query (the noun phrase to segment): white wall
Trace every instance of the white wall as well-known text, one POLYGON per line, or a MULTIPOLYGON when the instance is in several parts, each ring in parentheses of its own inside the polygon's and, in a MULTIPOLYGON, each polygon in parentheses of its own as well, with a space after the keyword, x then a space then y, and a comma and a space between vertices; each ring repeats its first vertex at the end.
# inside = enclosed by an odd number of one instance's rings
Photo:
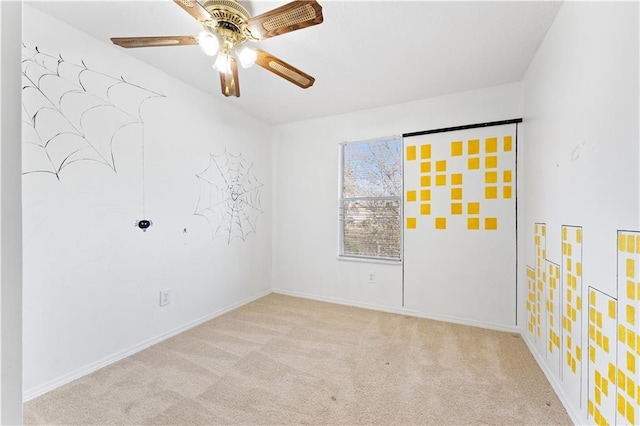
POLYGON ((21 2, 4 2, 0 3, 0 178, 0 373, 0 424, 20 424, 22 420, 22 295, 21 241, 20 148, 20 64, 21 2))
POLYGON ((273 219, 273 290, 350 303, 394 309, 402 309, 402 266, 367 263, 340 260, 336 259, 338 239, 338 143, 345 141, 353 141, 416 131, 521 117, 522 94, 519 83, 369 110, 278 126, 274 130, 273 169, 274 204, 273 219), (367 283, 369 272, 375 273, 375 284, 367 283))
MULTIPOLYGON (((97 40, 25 5, 23 43, 54 55, 61 54, 66 61, 86 64, 90 68, 113 76, 124 76, 126 80, 166 96, 146 101, 141 109, 144 126, 132 126, 120 134, 113 147, 118 172, 94 162, 81 161, 64 168, 58 181, 52 174, 34 173, 23 176, 24 218, 24 389, 28 399, 130 353, 197 321, 268 292, 271 287, 271 163, 271 127, 199 91, 128 56, 124 50, 104 40, 97 40), (209 154, 221 155, 226 150, 233 154, 242 154, 263 186, 261 196, 263 214, 257 219, 257 231, 244 241, 213 238, 211 228, 202 217, 193 215, 200 192, 196 175, 209 165, 209 154), (146 218, 142 212, 142 139, 145 145, 146 218), (171 288, 172 304, 159 308, 159 289, 171 288), (136 219, 151 219, 155 224, 145 233, 133 226, 136 219)), ((105 114, 104 123, 87 118, 86 128, 100 136, 111 131, 105 114)), ((33 171, 39 150, 30 148, 23 155, 23 169, 33 171)))
MULTIPOLYGON (((524 82, 524 124, 520 148, 523 161, 520 168, 519 231, 520 324, 525 325, 526 265, 534 266, 534 222, 545 222, 547 226, 546 246, 548 260, 561 263, 561 225, 583 226, 583 353, 587 353, 587 286, 592 286, 612 296, 616 297, 616 230, 639 230, 639 215, 638 2, 565 2, 528 70, 524 82)), ((586 423, 587 355, 582 363, 582 408, 576 403, 569 403, 575 421, 586 423)), ((564 386, 556 376, 552 380, 561 390, 564 386)), ((541 361, 546 355, 534 349, 541 361)), ((543 368, 549 369, 544 360, 543 368)))

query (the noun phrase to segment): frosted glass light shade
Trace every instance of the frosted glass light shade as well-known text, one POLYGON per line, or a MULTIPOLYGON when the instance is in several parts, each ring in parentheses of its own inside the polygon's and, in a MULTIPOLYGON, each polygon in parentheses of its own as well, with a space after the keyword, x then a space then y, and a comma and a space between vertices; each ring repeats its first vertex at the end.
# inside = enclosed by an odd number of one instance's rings
POLYGON ((245 46, 240 46, 236 51, 240 63, 243 68, 247 68, 251 66, 255 63, 257 57, 257 53, 256 51, 245 46))
POLYGON ((228 54, 221 51, 218 54, 214 63, 213 68, 225 74, 231 73, 231 69, 230 58, 228 54))
POLYGON ((213 35, 203 30, 198 37, 198 42, 200 46, 204 53, 210 56, 214 56, 218 51, 220 47, 220 44, 217 38, 213 35))

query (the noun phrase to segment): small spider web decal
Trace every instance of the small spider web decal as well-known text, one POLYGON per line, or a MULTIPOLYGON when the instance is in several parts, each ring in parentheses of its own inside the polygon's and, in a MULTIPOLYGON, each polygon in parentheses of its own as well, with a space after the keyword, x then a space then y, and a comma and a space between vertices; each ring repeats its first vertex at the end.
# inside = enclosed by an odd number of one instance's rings
POLYGON ((264 185, 255 177, 253 170, 253 164, 248 164, 242 154, 234 155, 225 150, 222 155, 216 155, 210 154, 209 164, 205 170, 196 174, 200 188, 199 196, 194 214, 207 220, 211 228, 213 238, 219 237, 225 239, 229 243, 236 238, 245 241, 248 235, 256 232, 256 223, 258 218, 263 212, 261 205, 261 191, 264 185))

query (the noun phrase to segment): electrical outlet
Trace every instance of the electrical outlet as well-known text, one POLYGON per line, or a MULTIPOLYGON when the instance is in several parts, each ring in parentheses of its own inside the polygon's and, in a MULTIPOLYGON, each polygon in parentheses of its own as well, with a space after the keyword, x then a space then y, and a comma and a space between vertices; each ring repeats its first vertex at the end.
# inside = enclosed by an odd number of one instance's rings
POLYGON ((160 291, 160 296, 159 305, 162 307, 168 305, 171 301, 170 294, 171 296, 170 289, 165 289, 160 291))
POLYGON ((374 284, 375 282, 375 273, 371 272, 368 275, 368 283, 370 284, 374 284))

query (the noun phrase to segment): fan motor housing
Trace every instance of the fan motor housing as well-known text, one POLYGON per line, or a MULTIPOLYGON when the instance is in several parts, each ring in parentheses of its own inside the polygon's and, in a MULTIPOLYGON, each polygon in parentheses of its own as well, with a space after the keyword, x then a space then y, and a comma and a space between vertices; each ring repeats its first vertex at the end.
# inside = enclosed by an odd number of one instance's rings
POLYGON ((233 36, 235 43, 239 43, 248 39, 250 35, 246 29, 248 21, 250 17, 249 13, 245 7, 233 0, 207 0, 203 3, 203 7, 212 15, 214 23, 212 29, 214 32, 223 33, 228 37, 233 36))

